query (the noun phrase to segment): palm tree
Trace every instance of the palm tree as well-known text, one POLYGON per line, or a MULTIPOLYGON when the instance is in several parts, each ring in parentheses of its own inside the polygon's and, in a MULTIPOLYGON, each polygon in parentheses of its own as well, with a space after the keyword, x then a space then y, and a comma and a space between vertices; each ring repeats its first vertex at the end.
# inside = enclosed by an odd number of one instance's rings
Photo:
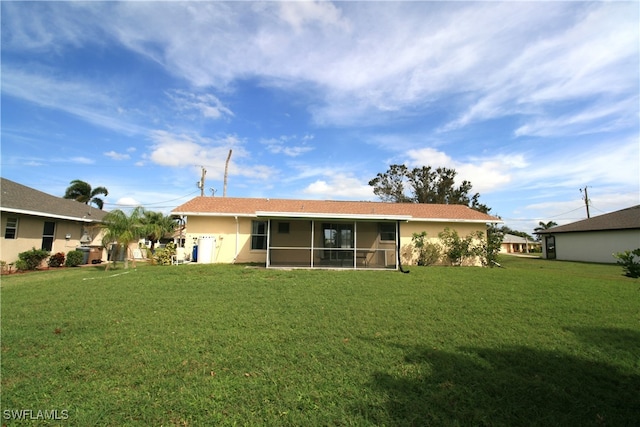
MULTIPOLYGON (((112 247, 113 249, 111 256, 114 266, 120 251, 123 247, 125 251, 124 262, 124 268, 128 269, 128 253, 130 243, 138 240, 145 234, 141 223, 141 219, 143 208, 137 207, 128 215, 121 210, 117 209, 109 212, 104 218, 102 227, 106 230, 103 239, 103 246, 106 248, 112 247)), ((110 269, 108 263, 106 269, 110 269)), ((134 260, 134 268, 135 266, 135 258, 134 260)))
POLYGON ((99 209, 103 209, 104 201, 100 198, 95 196, 100 194, 106 196, 108 195, 108 190, 102 186, 92 189, 91 185, 81 180, 72 180, 63 197, 63 198, 75 200, 84 204, 94 203, 99 209))
POLYGON ((173 218, 168 216, 164 216, 162 212, 149 211, 142 209, 140 219, 144 237, 151 242, 151 251, 154 251, 155 242, 157 241, 166 235, 175 231, 177 224, 173 218))
POLYGON ((556 222, 552 221, 545 223, 541 221, 539 223, 539 227, 537 227, 533 230, 536 231, 541 231, 549 229, 558 225, 556 222))

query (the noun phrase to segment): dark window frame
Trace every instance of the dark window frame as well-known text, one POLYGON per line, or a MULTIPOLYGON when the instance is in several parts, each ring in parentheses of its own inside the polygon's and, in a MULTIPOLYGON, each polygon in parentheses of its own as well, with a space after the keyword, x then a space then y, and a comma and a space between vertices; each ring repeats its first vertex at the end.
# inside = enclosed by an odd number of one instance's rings
POLYGON ((43 226, 42 245, 41 250, 52 251, 55 238, 56 223, 52 221, 45 221, 43 226))
POLYGON ((278 233, 281 234, 290 234, 290 223, 288 222, 278 222, 278 233))
POLYGON ((17 239, 18 219, 17 217, 9 217, 6 222, 4 238, 7 239, 17 239))
POLYGON ((251 250, 266 250, 267 248, 268 221, 252 220, 251 246, 251 250))
POLYGON ((396 223, 380 223, 379 226, 380 241, 387 241, 396 242, 396 223))

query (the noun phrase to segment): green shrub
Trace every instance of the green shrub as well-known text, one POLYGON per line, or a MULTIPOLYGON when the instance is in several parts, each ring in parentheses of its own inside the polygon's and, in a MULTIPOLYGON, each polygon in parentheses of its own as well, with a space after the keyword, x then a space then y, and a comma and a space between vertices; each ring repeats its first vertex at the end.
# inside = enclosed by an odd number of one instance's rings
POLYGON ((447 227, 442 232, 438 234, 444 246, 444 254, 451 265, 458 266, 462 265, 467 259, 475 257, 483 257, 486 253, 484 234, 480 231, 470 234, 463 238, 459 236, 456 230, 452 230, 447 227), (476 240, 481 240, 480 245, 476 244, 476 240))
POLYGON ((427 266, 438 262, 441 257, 441 247, 437 244, 426 240, 427 233, 424 231, 421 233, 412 233, 413 252, 417 252, 418 257, 417 260, 417 266, 427 266))
POLYGON ((626 276, 634 278, 640 277, 640 248, 639 248, 632 251, 628 250, 624 251, 625 252, 614 253, 613 256, 618 259, 617 264, 622 266, 626 276))
POLYGON ((172 261, 172 256, 176 254, 176 249, 175 244, 171 242, 166 245, 165 248, 160 248, 156 249, 153 255, 152 259, 154 264, 159 265, 171 265, 172 261))
POLYGON ((67 253, 67 260, 66 258, 65 266, 70 267, 74 267, 78 266, 82 264, 84 260, 84 255, 82 251, 76 250, 74 250, 67 253))
POLYGON ((14 264, 15 267, 17 271, 24 271, 29 270, 27 262, 23 260, 19 259, 14 264))
POLYGON ((23 271, 26 270, 34 270, 40 266, 41 262, 49 256, 50 252, 44 250, 32 248, 32 250, 23 252, 18 255, 19 259, 16 263, 16 268, 23 271))
POLYGON ((58 252, 50 257, 48 261, 48 266, 51 267, 60 267, 60 266, 64 265, 65 259, 65 254, 61 252, 58 252))

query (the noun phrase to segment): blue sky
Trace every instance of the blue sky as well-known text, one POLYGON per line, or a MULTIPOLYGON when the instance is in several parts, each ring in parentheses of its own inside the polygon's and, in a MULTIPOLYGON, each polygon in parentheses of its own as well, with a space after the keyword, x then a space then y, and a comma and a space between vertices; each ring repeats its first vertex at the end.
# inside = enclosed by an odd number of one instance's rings
POLYGON ((229 150, 233 149, 228 178, 227 196, 318 199, 377 200, 367 182, 392 164, 444 166, 456 169, 459 180, 469 180, 484 202, 513 229, 530 232, 541 221, 569 222, 587 217, 580 188, 588 187, 592 216, 640 204, 639 2, 165 2, 2 2, 1 176, 60 197, 73 178, 109 188, 105 210, 137 205, 166 212, 200 193, 196 186, 202 167, 206 168, 206 195, 222 196, 224 167, 229 150))

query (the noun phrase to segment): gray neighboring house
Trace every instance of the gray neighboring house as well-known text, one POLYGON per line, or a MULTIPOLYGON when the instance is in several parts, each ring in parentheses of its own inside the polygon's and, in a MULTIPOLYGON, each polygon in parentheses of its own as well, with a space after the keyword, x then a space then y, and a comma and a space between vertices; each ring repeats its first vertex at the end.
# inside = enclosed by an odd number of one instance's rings
POLYGON ((616 263, 613 253, 640 248, 640 204, 632 207, 568 224, 537 232, 543 240, 543 256, 548 259, 605 263, 616 263))
POLYGON ((102 234, 99 225, 107 213, 97 208, 76 201, 53 196, 4 178, 0 178, 0 224, 3 238, 0 242, 0 260, 10 264, 18 260, 18 254, 33 248, 49 250, 52 254, 59 252, 67 253, 80 247, 86 254, 87 262, 94 260, 105 259, 101 244, 102 234))

